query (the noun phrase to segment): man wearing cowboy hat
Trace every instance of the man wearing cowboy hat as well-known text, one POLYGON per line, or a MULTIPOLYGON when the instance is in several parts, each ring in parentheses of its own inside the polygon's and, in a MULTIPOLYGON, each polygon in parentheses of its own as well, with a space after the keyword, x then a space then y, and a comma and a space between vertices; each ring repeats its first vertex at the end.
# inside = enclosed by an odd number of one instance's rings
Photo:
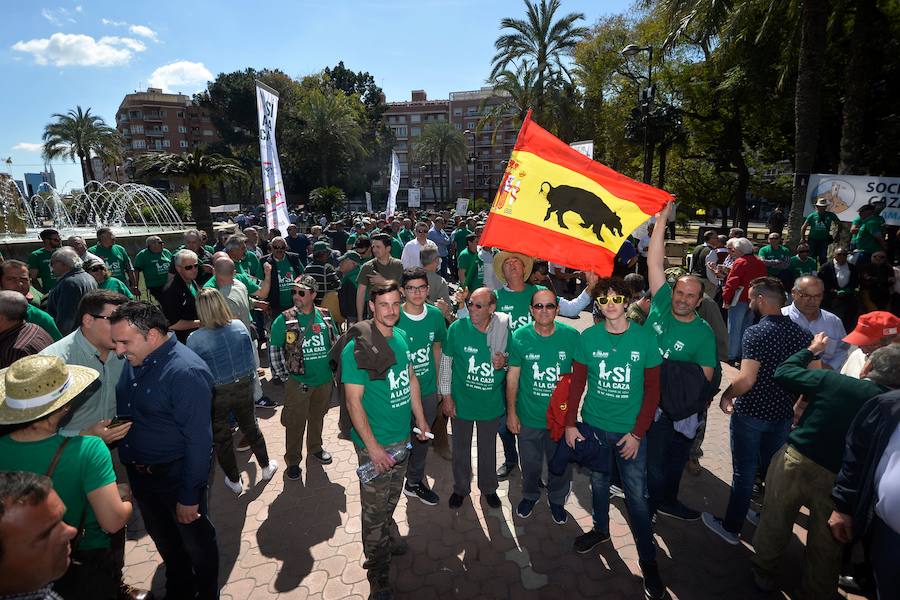
MULTIPOLYGON (((499 251, 493 261, 493 270, 498 279, 505 285, 496 291, 497 301, 496 311, 506 313, 510 316, 509 323, 511 332, 532 322, 531 300, 535 292, 547 288, 526 283, 531 274, 534 262, 533 258, 517 252, 499 251)), ((590 304, 592 291, 597 282, 597 276, 592 273, 586 273, 587 287, 577 298, 571 301, 564 299, 559 299, 559 314, 569 317, 577 317, 580 312, 590 304)), ((518 461, 515 438, 507 429, 506 418, 501 418, 499 434, 503 443, 505 459, 498 471, 498 477, 505 478, 516 468, 518 461)))
POLYGON ((840 221, 834 213, 828 210, 829 204, 825 198, 818 198, 815 203, 815 210, 806 217, 801 228, 801 241, 809 243, 811 256, 816 259, 820 266, 826 262, 828 245, 834 240, 832 231, 835 225, 840 230, 840 221))

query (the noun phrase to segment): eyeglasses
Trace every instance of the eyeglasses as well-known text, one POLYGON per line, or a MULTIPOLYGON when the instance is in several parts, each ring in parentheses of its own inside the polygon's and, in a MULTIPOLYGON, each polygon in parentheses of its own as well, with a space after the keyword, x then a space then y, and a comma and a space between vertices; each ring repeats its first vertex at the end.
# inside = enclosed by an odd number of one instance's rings
POLYGON ((596 299, 597 305, 604 306, 611 302, 614 304, 623 304, 625 301, 625 295, 614 295, 616 296, 599 297, 596 299))
POLYGON ((536 310, 541 310, 545 309, 549 310, 553 310, 557 308, 557 304, 551 302, 549 303, 536 303, 531 305, 532 308, 536 310))
POLYGON ((96 319, 105 320, 111 320, 111 315, 108 316, 90 313, 90 317, 91 316, 96 319))
POLYGON ((287 246, 277 246, 273 245, 271 247, 273 251, 276 250, 286 250, 287 248, 287 246))
POLYGON ((93 273, 98 272, 105 270, 105 267, 103 266, 96 266, 89 269, 89 272, 93 273))
POLYGON ((427 234, 428 232, 428 230, 416 230, 416 233, 423 234, 427 234))
POLYGON ((182 268, 189 271, 193 270, 199 266, 195 263, 196 264, 184 265, 180 265, 181 267, 182 268))
POLYGON ((798 297, 802 299, 810 299, 814 300, 823 298, 823 294, 808 294, 801 291, 796 291, 798 297))
POLYGON ((405 286, 405 290, 409 292, 415 292, 419 293, 427 291, 428 287, 428 283, 424 285, 416 286, 405 286))
POLYGON ((489 306, 488 304, 482 304, 473 302, 469 300, 466 301, 466 306, 469 308, 474 307, 480 310, 489 306))
POLYGON ((292 290, 292 294, 295 295, 300 296, 301 298, 306 296, 307 292, 307 290, 299 289, 294 289, 296 290, 292 290))

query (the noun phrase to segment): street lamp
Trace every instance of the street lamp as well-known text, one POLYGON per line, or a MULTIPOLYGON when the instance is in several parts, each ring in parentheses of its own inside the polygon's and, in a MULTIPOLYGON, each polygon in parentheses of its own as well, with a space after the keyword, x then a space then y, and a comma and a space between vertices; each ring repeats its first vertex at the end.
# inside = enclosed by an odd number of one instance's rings
POLYGON ((476 191, 476 160, 477 156, 476 151, 476 135, 474 131, 467 129, 464 132, 465 135, 472 135, 472 153, 469 159, 472 164, 472 201, 474 206, 476 191))
POLYGON ((633 44, 628 44, 619 52, 626 57, 630 57, 640 52, 648 52, 649 56, 648 61, 647 86, 646 90, 641 93, 641 105, 643 114, 644 128, 644 133, 643 150, 644 154, 643 163, 643 182, 651 184, 653 159, 652 149, 649 143, 649 129, 650 113, 652 109, 653 98, 652 73, 653 47, 649 45, 644 47, 633 44))

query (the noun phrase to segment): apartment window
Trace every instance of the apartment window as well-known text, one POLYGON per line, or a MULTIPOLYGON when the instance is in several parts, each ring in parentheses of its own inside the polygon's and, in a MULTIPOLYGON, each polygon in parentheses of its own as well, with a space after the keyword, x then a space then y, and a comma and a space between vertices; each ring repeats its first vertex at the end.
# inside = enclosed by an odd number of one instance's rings
POLYGON ((203 130, 203 136, 208 137, 210 137, 214 135, 214 132, 211 130, 203 130))
POLYGON ((178 132, 183 134, 187 133, 187 127, 183 126, 178 126, 178 132))
POLYGON ((159 110, 159 113, 161 117, 163 117, 167 116, 167 111, 165 110, 159 110))
POLYGON ((146 145, 144 140, 137 140, 137 139, 132 141, 132 148, 135 149, 142 149, 146 148, 146 145))
POLYGON ((130 129, 132 134, 140 134, 144 132, 144 130, 143 125, 137 124, 133 125, 131 125, 130 129))
POLYGON ((169 132, 169 128, 168 125, 162 125, 161 127, 161 131, 165 133, 169 132))
POLYGON ((171 145, 169 140, 167 139, 162 141, 162 146, 165 148, 169 148, 170 146, 171 145))
POLYGON ((445 121, 445 114, 442 113, 437 115, 437 121, 441 122, 445 121))
POLYGON ((478 113, 478 107, 476 106, 471 106, 467 107, 467 114, 470 115, 477 115, 478 113))
POLYGON ((403 126, 401 127, 396 127, 392 128, 393 132, 396 137, 406 137, 407 135, 407 127, 403 126))
POLYGON ((461 172, 462 168, 462 166, 460 165, 455 165, 454 167, 454 171, 457 172, 461 172))
POLYGON ((462 128, 462 124, 460 123, 454 123, 454 127, 458 130, 461 130, 462 128))
POLYGON ((187 147, 188 149, 188 142, 185 140, 181 140, 180 143, 180 148, 186 149, 187 147))
POLYGON ((462 116, 463 112, 461 107, 458 107, 453 109, 453 116, 462 116))
POLYGON ((185 116, 185 115, 184 111, 178 111, 177 113, 177 117, 180 118, 184 118, 185 116))
POLYGON ((396 149, 399 150, 406 150, 408 146, 408 142, 406 141, 398 141, 397 144, 396 149))
POLYGON ((419 127, 412 127, 410 131, 411 131, 411 136, 416 137, 420 136, 421 134, 421 128, 419 127))
POLYGON ((421 114, 414 114, 410 115, 410 122, 413 123, 421 123, 421 114))
POLYGON ((461 186, 462 184, 462 179, 460 178, 458 178, 454 180, 455 187, 456 186, 461 186))
POLYGON ((139 111, 130 111, 129 113, 129 117, 134 119, 138 119, 142 118, 142 113, 139 111))
POLYGON ((466 128, 470 130, 474 131, 476 127, 476 122, 474 121, 468 121, 466 124, 466 128))

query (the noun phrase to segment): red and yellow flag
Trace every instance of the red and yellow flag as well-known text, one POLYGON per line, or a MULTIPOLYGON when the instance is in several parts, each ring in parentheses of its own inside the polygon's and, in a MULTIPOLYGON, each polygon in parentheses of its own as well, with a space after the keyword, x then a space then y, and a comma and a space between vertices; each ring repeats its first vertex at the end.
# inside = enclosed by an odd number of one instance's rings
POLYGON ((611 275, 615 255, 629 234, 674 198, 669 193, 629 178, 579 153, 532 121, 530 110, 523 123, 501 184, 493 203, 480 244, 522 253, 580 270, 592 271, 602 276, 611 275))

